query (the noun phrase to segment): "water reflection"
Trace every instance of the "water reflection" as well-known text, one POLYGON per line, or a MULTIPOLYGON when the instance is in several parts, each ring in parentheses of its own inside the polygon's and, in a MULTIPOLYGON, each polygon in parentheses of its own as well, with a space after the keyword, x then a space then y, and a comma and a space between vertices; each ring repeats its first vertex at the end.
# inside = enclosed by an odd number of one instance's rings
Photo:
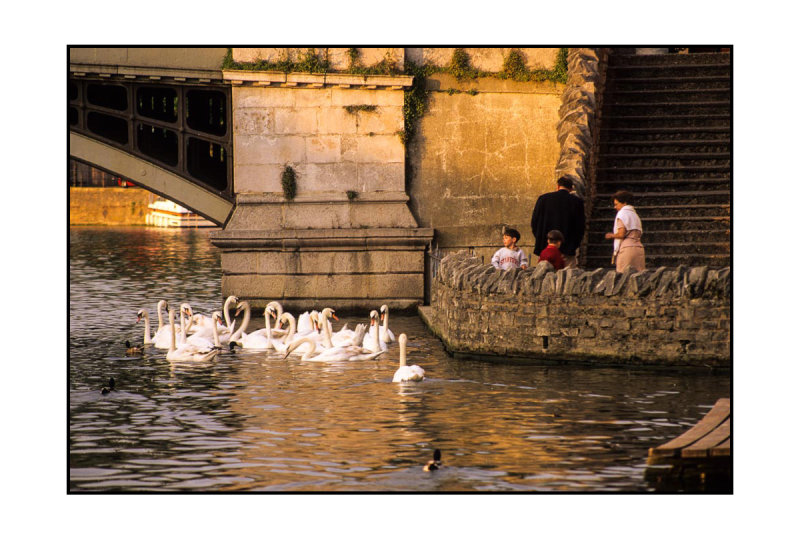
MULTIPOLYGON (((250 351, 225 352, 209 363, 167 362, 164 351, 150 348, 141 357, 125 357, 124 340, 140 342, 143 328, 135 323, 137 309, 147 307, 153 315, 159 298, 177 304, 188 299, 196 312, 208 313, 221 307, 218 252, 209 244, 206 231, 74 228, 70 232, 70 490, 223 491, 233 490, 298 491, 533 491, 647 491, 643 476, 647 449, 678 435, 705 414, 719 397, 729 396, 729 377, 723 375, 660 373, 606 369, 502 365, 451 359, 416 317, 391 315, 392 330, 409 334, 409 360, 426 369, 426 380, 419 384, 390 382, 399 358, 396 346, 377 360, 326 364, 301 362, 296 358, 250 351), (435 447, 442 449, 445 468, 432 474, 421 471, 435 447), (113 375, 118 389, 103 397, 100 390, 113 375)), ((345 318, 352 328, 359 318, 345 318)))

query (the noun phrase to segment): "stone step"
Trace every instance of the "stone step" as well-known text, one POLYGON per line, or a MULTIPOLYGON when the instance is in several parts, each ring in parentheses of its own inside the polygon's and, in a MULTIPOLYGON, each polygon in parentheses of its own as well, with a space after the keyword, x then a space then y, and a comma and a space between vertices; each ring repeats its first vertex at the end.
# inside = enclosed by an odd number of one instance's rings
MULTIPOLYGON (((731 265, 731 259, 730 255, 724 254, 689 254, 651 255, 647 250, 647 245, 645 245, 645 258, 646 268, 653 269, 663 266, 670 267, 674 267, 679 265, 692 266, 707 266, 710 268, 719 268, 731 265)), ((586 257, 585 268, 591 269, 598 268, 614 268, 610 262, 611 252, 610 248, 607 255, 594 255, 586 257)))
POLYGON ((730 153, 730 139, 726 138, 722 139, 685 139, 663 140, 628 140, 624 139, 610 140, 600 143, 600 155, 622 155, 629 154, 644 155, 650 153, 657 155, 686 152, 703 153, 730 153))
POLYGON ((671 192, 679 189, 690 191, 719 190, 723 189, 730 190, 731 184, 730 174, 722 177, 703 177, 661 178, 649 177, 634 179, 612 178, 598 179, 596 186, 601 192, 610 193, 620 190, 626 190, 636 193, 644 193, 671 192))
MULTIPOLYGON (((656 192, 644 191, 635 193, 635 204, 636 208, 663 205, 698 204, 730 204, 731 198, 731 190, 715 190, 687 191, 675 190, 656 192)), ((598 208, 606 206, 612 208, 613 196, 614 192, 604 192, 595 194, 594 199, 594 207, 598 208)))
POLYGON ((707 161, 711 160, 716 161, 730 161, 731 157, 731 152, 705 152, 689 151, 694 149, 685 149, 685 151, 678 151, 667 149, 660 152, 654 152, 650 149, 644 149, 651 151, 632 152, 607 152, 601 154, 601 162, 605 165, 610 165, 610 162, 619 162, 626 163, 630 161, 640 162, 644 160, 662 161, 667 160, 674 161, 677 165, 681 162, 692 162, 698 160, 707 161))
MULTIPOLYGON (((661 230, 648 230, 646 232, 646 239, 648 243, 693 242, 730 243, 730 230, 726 229, 699 229, 687 230, 687 229, 667 231, 661 230)), ((605 232, 611 232, 611 221, 610 219, 605 230, 592 230, 588 232, 587 241, 591 244, 601 244, 608 241, 604 238, 605 232)))
POLYGON ((731 82, 731 77, 727 75, 704 76, 700 75, 699 76, 683 77, 660 77, 630 78, 616 79, 607 83, 606 92, 614 93, 619 91, 638 90, 681 89, 687 90, 692 89, 730 88, 731 82))
POLYGON ((721 163, 717 164, 691 164, 657 165, 659 164, 619 167, 597 167, 597 177, 599 182, 607 178, 619 178, 632 177, 639 178, 643 176, 653 175, 664 179, 666 174, 672 174, 676 177, 687 177, 688 173, 708 175, 716 174, 716 178, 726 174, 730 174, 730 163, 721 163))
POLYGON ((625 115, 604 115, 602 120, 603 126, 600 131, 618 131, 634 129, 648 129, 654 132, 683 129, 705 130, 709 128, 722 129, 729 133, 731 129, 731 115, 729 111, 710 114, 702 113, 680 114, 647 114, 625 115))
MULTIPOLYGON (((730 215, 725 216, 705 216, 675 217, 640 217, 644 231, 654 230, 665 231, 698 230, 730 230, 730 215)), ((602 230, 609 233, 613 224, 613 214, 609 217, 598 218, 593 216, 588 220, 590 231, 596 231, 602 230)))
POLYGON ((609 65, 607 72, 607 80, 620 81, 629 79, 658 78, 670 77, 674 78, 693 77, 731 77, 731 63, 712 63, 714 64, 658 65, 609 65))
POLYGON ((729 86, 720 88, 688 89, 665 88, 661 89, 644 89, 630 90, 610 89, 604 95, 604 104, 624 105, 628 104, 633 105, 641 103, 678 103, 691 104, 707 102, 721 102, 730 103, 731 90, 729 86))
MULTIPOLYGON (((677 217, 694 218, 702 216, 706 217, 721 217, 730 216, 730 204, 696 204, 674 205, 667 204, 657 205, 646 205, 636 204, 635 207, 639 216, 642 220, 669 217, 677 217)), ((616 212, 612 206, 608 205, 595 205, 592 217, 606 220, 611 223, 616 212)))
MULTIPOLYGON (((690 254, 697 255, 730 255, 730 242, 683 242, 661 243, 653 242, 650 238, 649 234, 645 232, 642 238, 642 242, 645 247, 646 253, 654 256, 690 254)), ((610 255, 613 250, 613 244, 611 240, 607 240, 602 243, 594 244, 587 244, 587 256, 601 256, 610 255)))
POLYGON ((607 103, 603 106, 603 117, 614 119, 637 117, 644 117, 648 118, 665 116, 670 117, 693 115, 726 115, 730 116, 731 104, 730 100, 718 100, 714 101, 694 102, 669 102, 665 101, 653 102, 627 103, 623 104, 607 103))
POLYGON ((695 138, 707 139, 724 138, 730 139, 731 128, 727 126, 696 126, 674 127, 612 127, 604 125, 600 128, 601 140, 614 140, 618 137, 624 137, 630 140, 660 140, 683 139, 689 140, 695 138))
POLYGON ((646 55, 621 53, 620 51, 613 51, 609 57, 609 68, 652 66, 670 67, 668 66, 696 66, 723 65, 730 66, 731 61, 731 57, 730 53, 717 52, 682 54, 664 54, 646 55))

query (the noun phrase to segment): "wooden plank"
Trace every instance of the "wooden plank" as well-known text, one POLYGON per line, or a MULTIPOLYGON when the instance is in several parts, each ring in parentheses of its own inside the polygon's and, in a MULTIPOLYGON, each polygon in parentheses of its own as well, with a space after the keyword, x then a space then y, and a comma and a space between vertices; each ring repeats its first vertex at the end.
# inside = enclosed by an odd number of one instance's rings
POLYGON ((728 418, 714 430, 704 437, 682 450, 681 455, 684 458, 700 458, 709 456, 712 449, 730 437, 730 418, 728 418))
POLYGON ((676 438, 655 448, 650 449, 650 457, 658 458, 661 457, 678 456, 681 449, 690 445, 708 434, 716 428, 728 418, 730 414, 730 400, 726 398, 721 398, 716 403, 712 409, 694 426, 676 438))

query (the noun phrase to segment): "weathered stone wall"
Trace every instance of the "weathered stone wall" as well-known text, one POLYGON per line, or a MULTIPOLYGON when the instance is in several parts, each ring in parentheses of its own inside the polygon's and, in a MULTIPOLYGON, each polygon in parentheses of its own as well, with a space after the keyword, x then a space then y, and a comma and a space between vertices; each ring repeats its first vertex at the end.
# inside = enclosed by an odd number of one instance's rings
POLYGON ((420 121, 419 130, 409 150, 408 183, 411 209, 421 226, 435 228, 438 247, 451 250, 472 247, 487 260, 502 244, 501 233, 503 224, 517 228, 522 236, 519 246, 530 254, 534 242, 530 228, 531 213, 538 195, 556 189, 553 173, 559 153, 556 129, 563 85, 552 82, 525 82, 488 78, 460 82, 448 74, 433 74, 428 79, 429 98, 427 111, 420 121))
POLYGON ((730 367, 730 311, 731 277, 729 268, 710 270, 706 267, 682 267, 619 273, 599 268, 593 271, 575 269, 555 271, 547 261, 526 270, 499 271, 462 252, 448 256, 441 263, 434 287, 429 324, 450 351, 480 356, 533 358, 564 362, 661 366, 730 367))
POLYGON ((576 191, 582 196, 592 196, 587 191, 593 184, 592 174, 597 140, 602 96, 605 82, 605 72, 608 54, 606 49, 598 48, 570 48, 567 57, 568 79, 561 98, 562 102, 559 112, 557 139, 561 148, 555 171, 555 178, 566 176, 572 179, 576 186, 576 191))
POLYGON ((122 188, 70 187, 69 196, 70 207, 69 216, 69 225, 146 225, 146 216, 149 212, 148 205, 152 196, 149 192, 143 189, 134 187, 122 188))
MULTIPOLYGON (((479 47, 481 48, 467 48, 463 49, 469 57, 471 67, 482 71, 498 72, 502 69, 505 58, 509 55, 512 48, 479 47)), ((452 59, 455 48, 437 47, 433 48, 405 48, 405 57, 418 65, 428 64, 440 67, 445 67, 449 65, 452 59)), ((528 69, 553 69, 559 48, 513 48, 521 53, 528 69)))

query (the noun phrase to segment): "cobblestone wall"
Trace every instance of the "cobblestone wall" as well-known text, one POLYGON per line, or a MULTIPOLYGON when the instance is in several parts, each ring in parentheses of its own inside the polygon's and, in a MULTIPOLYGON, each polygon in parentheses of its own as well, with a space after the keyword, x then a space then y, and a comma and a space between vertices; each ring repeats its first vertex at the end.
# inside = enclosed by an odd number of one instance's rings
POLYGON ((621 273, 601 268, 591 271, 576 269, 555 271, 547 261, 526 270, 499 271, 460 251, 443 259, 434 283, 429 324, 450 351, 480 356, 498 356, 548 359, 553 361, 662 366, 730 367, 730 307, 731 285, 730 268, 679 267, 621 273))

